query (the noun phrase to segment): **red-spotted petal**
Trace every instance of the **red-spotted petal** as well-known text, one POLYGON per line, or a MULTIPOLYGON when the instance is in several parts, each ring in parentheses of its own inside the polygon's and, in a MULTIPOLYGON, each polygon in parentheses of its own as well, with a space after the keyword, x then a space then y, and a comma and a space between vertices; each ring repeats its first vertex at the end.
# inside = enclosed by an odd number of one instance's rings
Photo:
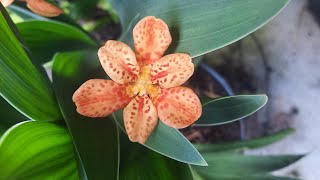
POLYGON ((130 140, 133 142, 138 142, 142 144, 144 144, 156 125, 158 120, 156 108, 152 102, 147 95, 142 95, 144 96, 138 96, 134 99, 125 107, 124 112, 124 116, 125 128, 130 140))
POLYGON ((154 101, 156 105, 159 118, 161 120, 167 125, 174 128, 184 128, 194 123, 200 116, 202 112, 202 107, 199 99, 195 93, 190 89, 185 87, 176 87, 168 89, 163 89, 159 98, 154 101))
POLYGON ((168 27, 165 22, 152 16, 148 16, 139 21, 135 27, 134 26, 133 32, 134 44, 137 58, 139 62, 143 62, 148 64, 153 62, 161 58, 166 50, 170 44, 172 40, 168 27))
POLYGON ((185 82, 191 77, 194 72, 194 66, 191 59, 190 55, 183 53, 175 53, 177 54, 172 54, 164 56, 160 60, 155 62, 152 67, 151 71, 151 75, 152 83, 157 84, 164 88, 169 88, 179 86, 183 84, 185 82))
POLYGON ((12 4, 14 0, 0 0, 0 1, 4 7, 6 7, 12 4))
POLYGON ((103 68, 108 75, 111 79, 118 83, 123 84, 134 81, 138 78, 139 72, 139 66, 136 60, 135 54, 134 53, 129 46, 121 42, 112 40, 110 40, 106 42, 105 46, 101 47, 98 52, 98 55, 103 68))
POLYGON ((78 88, 75 92, 73 96, 73 100, 77 107, 77 112, 82 115, 90 117, 105 117, 118 110, 125 107, 133 98, 127 95, 126 90, 126 85, 118 84, 110 80, 94 79, 87 81, 78 88))
POLYGON ((43 0, 25 0, 27 4, 27 7, 35 13, 42 16, 51 17, 59 16, 59 15, 64 13, 63 10, 43 0))

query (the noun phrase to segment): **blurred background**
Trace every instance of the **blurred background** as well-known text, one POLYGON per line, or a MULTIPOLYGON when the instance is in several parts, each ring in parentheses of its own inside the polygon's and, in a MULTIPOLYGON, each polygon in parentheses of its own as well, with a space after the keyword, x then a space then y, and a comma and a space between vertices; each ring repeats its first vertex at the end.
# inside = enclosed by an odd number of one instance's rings
MULTIPOLYGON (((284 140, 262 149, 246 152, 250 154, 280 154, 309 153, 303 160, 288 168, 275 173, 279 175, 292 175, 308 180, 317 180, 320 176, 318 168, 320 164, 320 119, 318 115, 320 106, 320 24, 320 0, 292 0, 283 11, 264 27, 240 41, 229 46, 204 56, 204 61, 222 75, 232 88, 235 94, 266 93, 269 97, 269 102, 263 110, 243 121, 243 138, 241 135, 239 122, 217 127, 205 128, 195 127, 185 131, 185 135, 190 139, 197 142, 215 142, 233 140, 241 138, 248 139, 274 133, 290 127, 294 128, 296 132, 284 140)), ((198 88, 204 89, 207 95, 212 96, 223 95, 224 91, 220 93, 221 87, 214 82, 208 85, 197 84, 198 88)), ((195 78, 195 82, 206 82, 213 80, 209 75, 200 76, 195 78)))

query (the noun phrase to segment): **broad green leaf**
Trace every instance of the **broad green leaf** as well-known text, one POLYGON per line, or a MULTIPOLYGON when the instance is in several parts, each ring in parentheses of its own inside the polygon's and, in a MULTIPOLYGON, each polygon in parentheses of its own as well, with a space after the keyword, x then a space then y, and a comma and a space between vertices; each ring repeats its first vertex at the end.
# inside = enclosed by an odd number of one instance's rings
POLYGON ((155 180, 159 179, 160 180, 168 179, 173 180, 193 180, 193 175, 192 177, 190 166, 186 164, 170 159, 146 148, 136 143, 129 142, 127 135, 124 133, 120 133, 122 134, 121 141, 121 153, 120 160, 121 158, 120 167, 120 180, 128 180, 126 179, 135 180, 141 180, 143 179, 148 180, 150 179, 155 180))
POLYGON ((1 96, 0 99, 0 129, 1 129, 5 130, 18 123, 24 121, 29 119, 27 117, 23 115, 12 106, 4 99, 1 96))
POLYGON ((1 171, 0 175, 0 179, 40 179, 38 180, 47 179, 78 179, 78 172, 71 138, 67 130, 57 125, 45 122, 35 121, 26 121, 18 124, 9 129, 0 139, 0 167, 1 171))
POLYGON ((199 56, 227 45, 240 39, 259 28, 273 17, 287 4, 288 0, 227 0, 223 1, 219 0, 157 0, 110 0, 111 3, 117 11, 125 33, 122 38, 124 42, 132 44, 132 29, 137 22, 144 17, 152 15, 165 21, 168 25, 173 37, 173 42, 168 52, 187 52, 193 57, 199 56))
POLYGON ((17 40, 18 33, 15 28, 14 25, 1 3, 0 6, 0 49, 0 94, 21 112, 25 115, 34 120, 56 120, 61 117, 59 108, 56 101, 49 79, 44 73, 44 69, 31 61, 21 45, 22 41, 17 40))
POLYGON ((266 95, 241 95, 237 96, 230 96, 212 100, 203 104, 203 109, 202 114, 198 121, 196 121, 196 126, 204 126, 219 125, 228 123, 236 121, 252 114, 262 108, 266 104, 268 99, 266 95))
POLYGON ((117 179, 118 175, 118 153, 119 149, 118 144, 118 132, 117 127, 111 118, 92 118, 81 116, 76 112, 76 108, 72 100, 72 95, 78 87, 88 79, 106 77, 106 75, 103 71, 99 61, 97 59, 97 51, 79 51, 77 52, 59 53, 54 57, 53 72, 53 80, 59 104, 68 127, 69 128, 77 151, 79 156, 79 166, 83 168, 88 179, 117 179), (101 77, 96 70, 98 67, 103 72, 101 77))
POLYGON ((97 43, 93 40, 85 33, 79 29, 73 26, 67 24, 51 21, 46 21, 32 20, 34 21, 29 21, 18 23, 17 27, 26 42, 27 45, 32 54, 32 57, 42 64, 52 59, 53 55, 58 52, 64 52, 66 51, 92 49, 97 47, 97 43))
POLYGON ((294 130, 292 129, 287 129, 282 131, 281 131, 272 135, 265 136, 263 137, 250 140, 231 142, 227 143, 213 144, 195 144, 195 146, 201 153, 210 152, 217 152, 221 151, 221 152, 240 149, 249 148, 251 149, 258 148, 277 142, 281 140, 294 132, 294 130))
POLYGON ((303 155, 289 155, 267 156, 255 156, 251 155, 246 156, 241 154, 233 153, 202 153, 203 157, 205 158, 209 165, 209 166, 205 167, 193 166, 192 168, 200 174, 204 174, 209 175, 213 177, 217 175, 242 175, 246 176, 263 174, 277 170, 283 168, 292 164, 297 161, 303 157, 303 155))
MULTIPOLYGON (((177 129, 173 128, 167 126, 159 120, 158 124, 154 130, 148 138, 144 146, 150 149, 163 155, 178 161, 194 165, 203 166, 207 166, 206 162, 201 155, 197 150, 177 129)), ((125 132, 123 117, 123 112, 122 110, 113 114, 114 118, 122 130, 125 132)))

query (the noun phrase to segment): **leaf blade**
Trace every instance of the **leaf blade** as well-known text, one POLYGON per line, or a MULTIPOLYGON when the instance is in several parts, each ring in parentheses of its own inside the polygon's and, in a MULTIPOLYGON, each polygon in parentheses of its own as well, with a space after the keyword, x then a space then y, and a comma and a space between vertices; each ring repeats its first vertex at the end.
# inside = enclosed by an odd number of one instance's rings
POLYGON ((225 97, 217 99, 207 102, 203 105, 203 110, 202 115, 196 123, 195 126, 208 126, 225 124, 239 120, 252 114, 262 108, 266 104, 268 99, 266 95, 241 95, 237 96, 233 96, 225 97))

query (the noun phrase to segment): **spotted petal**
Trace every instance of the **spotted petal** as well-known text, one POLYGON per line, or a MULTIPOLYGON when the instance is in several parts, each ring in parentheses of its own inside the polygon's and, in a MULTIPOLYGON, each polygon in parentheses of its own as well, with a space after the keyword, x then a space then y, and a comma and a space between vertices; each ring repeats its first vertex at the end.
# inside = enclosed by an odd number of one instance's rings
POLYGON ((160 85, 161 87, 165 88, 169 88, 179 86, 181 85, 189 79, 192 75, 194 71, 194 65, 193 65, 191 57, 187 54, 181 53, 175 53, 177 54, 172 54, 164 56, 160 60, 155 62, 152 67, 151 74, 151 78, 153 83, 156 84, 156 83, 160 85))
POLYGON ((199 99, 195 93, 190 89, 185 87, 176 87, 168 89, 163 89, 159 98, 154 101, 156 105, 159 118, 161 120, 167 125, 174 128, 184 128, 194 123, 200 116, 202 112, 202 107, 199 99))
POLYGON ((14 0, 0 0, 0 1, 4 7, 6 7, 12 4, 14 0))
POLYGON ((110 40, 106 42, 105 46, 101 47, 98 52, 98 55, 103 68, 108 75, 111 79, 118 83, 123 84, 130 82, 131 82, 137 79, 139 74, 139 66, 137 63, 135 55, 131 48, 125 44, 121 42, 112 40, 110 40))
POLYGON ((43 0, 25 0, 27 4, 27 7, 35 13, 42 16, 51 17, 60 16, 58 15, 63 14, 63 10, 43 0))
POLYGON ((127 107, 125 107, 124 112, 124 119, 126 131, 128 135, 130 140, 134 142, 138 142, 142 144, 144 144, 156 125, 158 120, 156 108, 152 102, 147 95, 142 95, 144 96, 138 96, 129 103, 127 107))
POLYGON ((160 59, 170 44, 172 40, 168 27, 165 22, 152 16, 148 16, 139 21, 133 30, 134 46, 135 46, 136 54, 138 61, 148 64, 160 59))
POLYGON ((124 85, 118 84, 110 80, 94 79, 87 81, 82 85, 76 91, 73 96, 73 100, 77 107, 77 112, 85 116, 92 117, 105 117, 118 110, 124 107, 133 99, 126 94, 126 86, 124 85))

